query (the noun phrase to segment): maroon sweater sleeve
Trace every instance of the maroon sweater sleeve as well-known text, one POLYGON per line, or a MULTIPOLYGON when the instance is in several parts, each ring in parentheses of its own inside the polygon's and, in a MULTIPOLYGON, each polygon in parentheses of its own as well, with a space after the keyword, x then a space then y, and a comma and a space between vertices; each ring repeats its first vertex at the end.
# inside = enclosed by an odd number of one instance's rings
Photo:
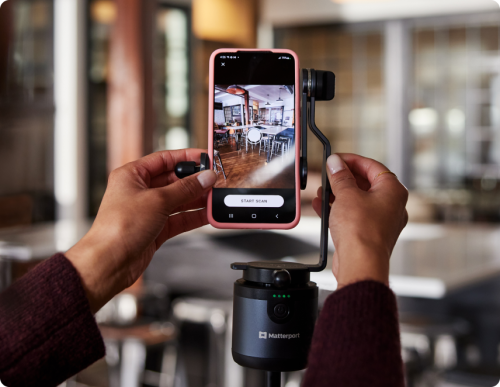
POLYGON ((310 352, 308 366, 303 385, 305 387, 401 387, 405 386, 401 353, 396 300, 394 295, 388 287, 376 281, 363 281, 345 287, 328 297, 317 323, 310 352))
POLYGON ((16 282, 0 295, 0 381, 9 387, 24 386, 56 386, 105 355, 104 343, 92 314, 78 274, 70 262, 62 254, 58 254, 40 264, 16 282))

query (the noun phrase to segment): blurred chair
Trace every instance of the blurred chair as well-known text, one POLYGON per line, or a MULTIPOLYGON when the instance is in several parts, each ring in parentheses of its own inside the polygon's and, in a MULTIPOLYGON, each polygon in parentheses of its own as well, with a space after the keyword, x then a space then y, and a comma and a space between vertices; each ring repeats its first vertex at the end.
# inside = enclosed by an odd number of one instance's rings
POLYGON ((272 140, 271 136, 267 135, 263 135, 261 138, 259 146, 259 155, 261 154, 261 150, 265 152, 270 150, 271 148, 272 140), (264 148, 263 146, 264 144, 264 148))
POLYGON ((228 139, 228 130, 218 130, 214 131, 214 147, 217 148, 221 145, 223 144, 227 144, 229 142, 228 139))
MULTIPOLYGON (((208 348, 205 349, 207 354, 208 364, 208 380, 204 381, 204 386, 225 387, 242 387, 244 378, 244 369, 240 366, 236 364, 232 358, 231 350, 232 330, 231 332, 232 301, 215 300, 195 298, 179 298, 173 304, 173 308, 174 318, 177 322, 180 332, 185 324, 194 324, 204 330, 208 335, 208 348)), ((184 356, 180 356, 179 362, 181 362, 183 367, 187 367, 187 360, 184 356)), ((197 346, 201 346, 200 342, 197 346)))
POLYGON ((144 384, 161 387, 173 387, 177 362, 177 332, 174 325, 168 321, 169 298, 166 288, 161 285, 146 285, 142 288, 122 292, 116 296, 109 302, 95 315, 106 345, 106 362, 108 366, 109 387, 138 387, 144 384))
POLYGON ((400 317, 400 325, 402 349, 403 358, 405 365, 408 387, 413 387, 423 380, 432 379, 457 365, 457 355, 456 340, 469 334, 470 328, 469 324, 465 320, 443 316, 419 316, 402 314, 400 317))
POLYGON ((295 135, 295 129, 293 128, 288 128, 279 133, 280 138, 281 137, 286 137, 290 139, 291 140, 290 144, 292 144, 294 143, 295 135))
POLYGON ((219 172, 219 167, 222 172, 225 180, 226 179, 227 179, 223 166, 222 161, 220 156, 220 152, 218 150, 214 150, 213 164, 213 168, 216 173, 218 174, 219 172))
POLYGON ((282 160, 284 157, 286 152, 288 152, 289 148, 289 139, 284 137, 279 138, 277 135, 276 138, 273 140, 271 152, 271 156, 274 155, 278 155, 281 151, 282 160))
POLYGON ((498 367, 494 368, 468 367, 470 368, 457 368, 446 372, 443 376, 443 381, 435 387, 490 387, 498 385, 500 378, 500 370, 498 367))
POLYGON ((176 331, 174 325, 168 322, 154 323, 128 327, 116 327, 101 326, 100 329, 106 345, 106 360, 108 367, 109 383, 110 387, 138 387, 144 384, 161 387, 174 387, 177 356, 176 331), (153 370, 146 366, 147 357, 155 352, 160 354, 160 366, 153 370))
POLYGON ((231 129, 227 129, 229 130, 229 135, 230 139, 235 139, 236 135, 235 137, 235 130, 230 128, 231 129))
POLYGON ((27 195, 17 195, 13 196, 0 197, 0 228, 14 227, 19 226, 26 226, 32 224, 33 202, 31 196, 27 195))
POLYGON ((17 263, 24 263, 31 260, 31 250, 27 246, 8 243, 0 241, 0 292, 10 286, 14 279, 14 270, 13 266, 17 263))
POLYGON ((248 128, 244 128, 241 132, 240 137, 240 145, 245 145, 246 147, 246 143, 249 129, 248 128))

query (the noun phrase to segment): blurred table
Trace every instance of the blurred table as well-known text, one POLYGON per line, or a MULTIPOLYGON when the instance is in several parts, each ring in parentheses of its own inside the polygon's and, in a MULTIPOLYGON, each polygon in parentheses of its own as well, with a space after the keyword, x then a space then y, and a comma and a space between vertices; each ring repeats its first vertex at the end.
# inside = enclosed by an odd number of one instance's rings
POLYGON ((77 242, 89 229, 93 220, 85 220, 80 222, 55 222, 38 224, 33 226, 27 226, 11 228, 0 230, 0 291, 7 286, 14 280, 22 276, 42 260, 46 259, 58 252, 67 250, 77 242))
MULTIPOLYGON (((500 227, 495 225, 472 224, 454 225, 424 224, 410 223, 403 231, 396 245, 391 258, 390 285, 394 292, 399 296, 416 297, 438 299, 458 289, 492 278, 500 276, 500 227)), ((319 238, 316 231, 319 227, 319 220, 312 218, 304 218, 296 229, 288 231, 303 240, 310 240, 319 245, 319 238)), ((312 273, 313 280, 326 287, 330 284, 330 290, 336 289, 336 282, 326 269, 323 273, 312 273)), ((329 248, 333 250, 332 241, 329 248)))
MULTIPOLYGON (((263 245, 262 238, 266 238, 266 251, 273 244, 274 253, 263 259, 283 259, 306 263, 316 263, 319 259, 319 242, 320 220, 313 217, 302 217, 298 226, 292 230, 255 232, 251 230, 218 230, 208 226, 181 235, 167 242, 160 248, 147 272, 147 277, 163 283, 181 293, 205 292, 214 293, 230 297, 232 293, 232 282, 242 275, 230 269, 230 263, 237 261, 262 260, 265 250, 258 250, 263 245), (230 245, 231 236, 245 236, 249 244, 230 245), (271 235, 281 235, 282 240, 275 238, 271 235), (291 249, 290 241, 297 241, 291 249)), ((404 296, 438 299, 455 290, 500 276, 500 227, 495 225, 469 224, 459 225, 409 224, 402 233, 391 258, 391 286, 397 295, 404 296)), ((0 231, 0 256, 12 256, 14 252, 22 261, 36 261, 47 258, 59 251, 66 251, 87 232, 93 222, 89 219, 81 222, 58 222, 8 229, 0 231)), ((336 282, 329 269, 319 273, 312 273, 312 280, 318 283, 322 290, 335 290, 336 282)), ((329 239, 329 250, 334 253, 333 243, 329 239)), ((332 261, 329 256, 329 268, 332 261)))
POLYGON ((37 224, 32 226, 19 227, 0 230, 0 256, 7 256, 18 255, 20 259, 27 261, 45 259, 60 251, 64 251, 68 249, 84 236, 93 223, 92 218, 78 222, 64 221, 37 224))
MULTIPOLYGON (((398 296, 441 299, 451 292, 492 278, 500 276, 500 227, 493 225, 481 225, 477 224, 461 225, 409 224, 402 233, 391 258, 390 286, 398 296)), ((147 276, 166 282, 170 288, 188 289, 221 293, 230 298, 232 290, 232 282, 242 275, 229 269, 230 262, 241 261, 262 260, 261 254, 250 246, 234 246, 218 243, 217 238, 224 234, 238 236, 249 234, 248 238, 253 238, 253 246, 269 245, 267 241, 263 243, 258 233, 247 230, 217 230, 207 226, 198 230, 187 233, 165 244, 158 252, 148 272, 147 276)), ((263 234, 279 234, 314 247, 303 253, 297 254, 285 251, 280 257, 278 252, 274 258, 306 263, 317 263, 319 259, 320 225, 319 219, 311 217, 303 217, 295 229, 283 231, 261 232, 263 234)), ((337 284, 331 272, 331 254, 327 269, 320 273, 312 273, 311 277, 323 290, 332 291, 336 289, 337 284)), ((329 249, 332 254, 334 250, 333 243, 329 239, 329 249)))

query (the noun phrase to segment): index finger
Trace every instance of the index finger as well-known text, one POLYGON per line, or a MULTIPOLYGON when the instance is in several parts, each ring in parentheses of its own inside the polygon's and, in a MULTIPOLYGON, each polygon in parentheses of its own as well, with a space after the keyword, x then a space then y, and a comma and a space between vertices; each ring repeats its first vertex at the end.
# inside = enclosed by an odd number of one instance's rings
POLYGON ((394 174, 388 173, 380 174, 383 172, 390 172, 390 170, 383 164, 375 160, 354 154, 346 153, 338 154, 345 162, 354 175, 357 175, 369 182, 371 191, 375 190, 381 183, 388 184, 392 186, 399 185, 397 186, 402 186, 402 185, 394 174))
POLYGON ((196 149, 188 148, 190 149, 171 150, 159 151, 148 155, 128 164, 136 168, 138 172, 144 180, 151 179, 164 173, 174 170, 177 163, 185 161, 193 161, 199 164, 201 153, 206 153, 207 149, 196 149))

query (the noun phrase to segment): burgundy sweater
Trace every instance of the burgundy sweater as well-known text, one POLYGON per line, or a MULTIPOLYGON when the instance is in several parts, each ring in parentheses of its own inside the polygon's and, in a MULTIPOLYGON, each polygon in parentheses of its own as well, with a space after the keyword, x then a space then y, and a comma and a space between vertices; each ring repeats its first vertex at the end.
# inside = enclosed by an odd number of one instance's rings
MULTIPOLYGON (((77 272, 68 260, 60 253, 39 265, 0 295, 0 379, 7 387, 26 386, 55 386, 104 356, 105 352, 103 341, 90 309, 77 272)), ((404 387, 404 379, 400 348, 396 303, 394 295, 385 285, 372 281, 363 281, 346 287, 336 292, 327 299, 316 326, 303 387, 404 387)))

